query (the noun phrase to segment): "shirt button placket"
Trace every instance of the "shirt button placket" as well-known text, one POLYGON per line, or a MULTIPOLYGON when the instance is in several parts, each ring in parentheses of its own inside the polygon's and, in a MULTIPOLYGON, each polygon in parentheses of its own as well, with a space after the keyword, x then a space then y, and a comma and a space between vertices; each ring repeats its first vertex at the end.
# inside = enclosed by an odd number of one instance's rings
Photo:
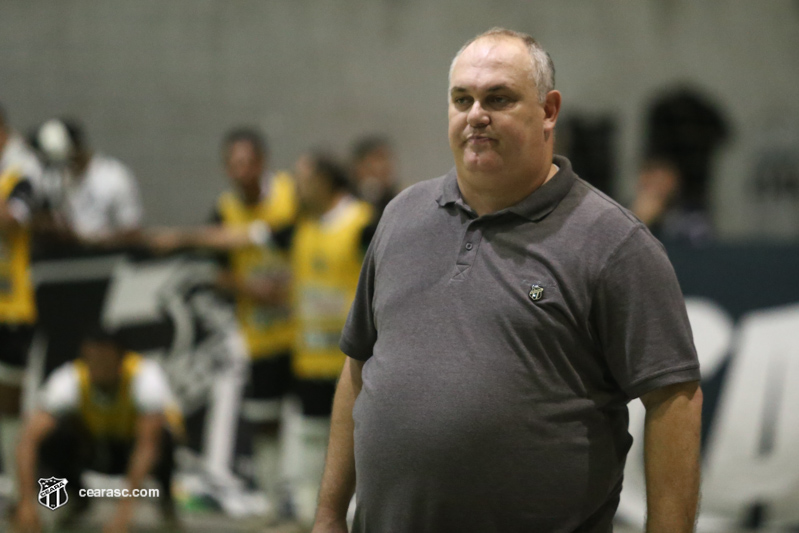
POLYGON ((458 256, 456 267, 456 272, 453 280, 462 280, 466 279, 468 272, 474 261, 479 242, 481 237, 479 229, 475 228, 473 224, 470 224, 464 236, 458 256))

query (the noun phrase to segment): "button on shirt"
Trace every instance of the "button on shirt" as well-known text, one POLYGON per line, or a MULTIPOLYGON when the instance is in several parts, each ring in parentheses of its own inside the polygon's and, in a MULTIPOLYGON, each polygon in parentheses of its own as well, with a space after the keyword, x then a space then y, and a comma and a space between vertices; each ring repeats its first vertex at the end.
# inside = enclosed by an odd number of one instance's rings
POLYGON ((354 408, 358 511, 354 532, 540 532, 609 531, 618 500, 625 458, 630 445, 626 403, 646 392, 670 384, 699 380, 698 364, 680 288, 663 248, 633 215, 574 175, 567 159, 556 156, 557 174, 520 203, 496 213, 479 216, 461 199, 455 173, 408 188, 388 206, 364 262, 358 292, 340 343, 344 353, 363 362, 363 387, 354 408))

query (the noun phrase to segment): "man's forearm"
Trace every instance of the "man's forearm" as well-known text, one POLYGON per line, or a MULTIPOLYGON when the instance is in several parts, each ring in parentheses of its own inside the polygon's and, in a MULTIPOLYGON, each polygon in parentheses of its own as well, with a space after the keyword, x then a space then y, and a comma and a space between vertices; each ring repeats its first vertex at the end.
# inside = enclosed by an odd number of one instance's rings
POLYGON ((316 523, 321 524, 339 522, 345 519, 348 506, 355 488, 354 435, 354 424, 352 416, 353 405, 361 389, 361 370, 363 363, 348 358, 343 369, 335 394, 331 422, 331 429, 325 468, 320 491, 316 523))
POLYGON ((37 493, 35 487, 37 487, 36 478, 35 474, 39 443, 33 443, 21 440, 17 450, 17 463, 19 483, 19 496, 21 500, 28 500, 35 501, 37 493))
POLYGON ((136 445, 131 456, 127 476, 127 480, 130 490, 140 488, 144 480, 152 469, 158 456, 158 448, 156 444, 152 443, 142 443, 136 445))
POLYGON ((161 435, 164 425, 163 414, 152 414, 140 415, 138 419, 135 442, 128 466, 127 481, 131 490, 140 487, 146 477, 154 467, 160 453, 161 435))
POLYGON ((693 531, 698 507, 700 476, 700 439, 702 394, 696 383, 670 387, 645 404, 647 408, 645 431, 645 462, 648 515, 646 533, 688 533, 693 531))
POLYGON ((17 446, 17 469, 19 480, 19 493, 21 501, 35 501, 37 497, 38 484, 36 482, 36 474, 39 452, 41 443, 46 436, 52 432, 56 425, 55 419, 47 413, 40 411, 35 411, 27 422, 17 446))

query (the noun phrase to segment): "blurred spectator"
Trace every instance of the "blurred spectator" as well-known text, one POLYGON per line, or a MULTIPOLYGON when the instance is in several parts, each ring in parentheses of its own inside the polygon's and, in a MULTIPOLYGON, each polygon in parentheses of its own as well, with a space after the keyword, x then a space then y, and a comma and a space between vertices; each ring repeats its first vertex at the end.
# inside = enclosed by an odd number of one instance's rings
MULTIPOLYGON (((237 316, 252 359, 251 373, 243 406, 243 416, 257 429, 253 445, 257 480, 261 488, 271 497, 275 495, 280 477, 281 458, 278 436, 282 400, 289 389, 291 381, 291 351, 295 334, 291 319, 289 281, 290 271, 287 253, 268 243, 262 247, 251 243, 233 249, 225 256, 219 286, 234 296, 237 316)), ((293 223, 297 212, 297 201, 294 180, 287 172, 268 173, 268 150, 263 136, 253 129, 242 128, 231 131, 226 137, 222 148, 226 171, 232 187, 219 197, 213 216, 213 222, 226 229, 247 231, 264 225, 274 231, 280 230, 293 223)))
POLYGON ((706 213, 703 209, 692 208, 682 201, 682 177, 677 167, 665 160, 652 159, 646 162, 640 172, 636 190, 636 196, 631 208, 634 214, 649 227, 653 234, 662 241, 681 242, 697 245, 707 243, 713 236, 712 226, 706 213))
POLYGON ((750 208, 754 215, 752 222, 755 234, 784 240, 799 239, 799 120, 794 116, 763 116, 764 124, 759 127, 757 133, 757 143, 751 159, 747 188, 749 193, 747 200, 750 208))
POLYGON ((365 251, 374 233, 374 208, 349 194, 346 171, 336 161, 325 155, 314 154, 301 157, 296 166, 297 189, 301 207, 301 214, 295 229, 274 234, 274 241, 290 248, 294 283, 294 302, 298 331, 293 364, 297 392, 303 405, 302 438, 303 471, 295 494, 298 517, 302 522, 312 523, 326 449, 335 384, 344 364, 345 356, 338 347, 339 338, 355 293, 365 251))
POLYGON ((647 122, 647 145, 645 150, 647 159, 660 159, 668 161, 674 166, 681 176, 681 202, 692 210, 706 211, 708 183, 711 177, 713 156, 729 134, 729 127, 723 114, 716 104, 694 90, 683 88, 666 93, 655 100, 648 111, 647 122))
MULTIPOLYGON (((38 477, 66 478, 70 518, 74 519, 88 508, 90 500, 78 493, 84 487, 81 474, 90 469, 101 473, 126 475, 126 490, 141 489, 147 475, 152 475, 160 482, 161 490, 158 502, 166 519, 171 522, 177 520, 170 488, 174 465, 173 458, 174 440, 182 434, 182 422, 164 373, 156 362, 124 350, 112 334, 97 330, 86 336, 81 346, 81 357, 76 361, 65 364, 52 374, 45 384, 41 404, 26 423, 18 449, 18 459, 21 493, 20 501, 16 511, 16 522, 22 531, 39 531, 37 512, 38 477)), ((125 532, 133 520, 135 498, 121 498, 105 532, 125 532)))
POLYGON ((390 141, 385 137, 374 135, 361 138, 355 143, 352 150, 352 167, 356 190, 359 196, 374 207, 379 218, 386 206, 398 192, 397 179, 395 165, 395 156, 390 141))
POLYGON ((598 115, 577 113, 570 116, 559 118, 558 123, 559 132, 555 139, 555 152, 568 158, 572 164, 573 169, 577 175, 604 193, 612 197, 615 168, 616 143, 618 128, 618 119, 611 115, 598 115))
POLYGON ((30 224, 35 211, 35 198, 34 183, 40 179, 41 168, 33 153, 18 134, 14 133, 7 124, 4 112, 0 107, 0 455, 4 472, 12 492, 16 487, 14 480, 14 450, 19 429, 21 387, 27 362, 27 357, 33 335, 36 312, 30 269, 30 224))
POLYGON ((82 126, 77 121, 54 119, 42 125, 36 133, 35 140, 48 165, 43 182, 46 202, 54 214, 56 230, 83 243, 113 246, 130 244, 137 241, 142 220, 142 207, 137 184, 132 172, 121 162, 111 157, 94 152, 90 149, 82 126))

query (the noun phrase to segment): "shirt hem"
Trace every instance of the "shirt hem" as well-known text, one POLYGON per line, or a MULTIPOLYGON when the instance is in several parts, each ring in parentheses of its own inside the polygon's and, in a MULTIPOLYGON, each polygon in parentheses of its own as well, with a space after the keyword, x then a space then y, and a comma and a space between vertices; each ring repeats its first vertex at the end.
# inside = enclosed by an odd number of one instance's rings
POLYGON ((645 378, 638 380, 631 386, 627 388, 627 393, 631 399, 637 398, 653 390, 667 386, 682 383, 701 380, 698 364, 691 364, 691 365, 659 371, 645 378))

